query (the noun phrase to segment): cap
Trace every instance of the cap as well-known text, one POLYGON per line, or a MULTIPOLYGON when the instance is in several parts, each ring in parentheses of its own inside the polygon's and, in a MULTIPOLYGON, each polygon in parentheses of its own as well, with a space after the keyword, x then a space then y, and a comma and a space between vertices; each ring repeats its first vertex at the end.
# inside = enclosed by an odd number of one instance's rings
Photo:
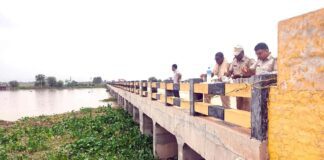
POLYGON ((236 56, 240 54, 243 50, 243 47, 239 45, 238 45, 234 47, 234 56, 236 56))

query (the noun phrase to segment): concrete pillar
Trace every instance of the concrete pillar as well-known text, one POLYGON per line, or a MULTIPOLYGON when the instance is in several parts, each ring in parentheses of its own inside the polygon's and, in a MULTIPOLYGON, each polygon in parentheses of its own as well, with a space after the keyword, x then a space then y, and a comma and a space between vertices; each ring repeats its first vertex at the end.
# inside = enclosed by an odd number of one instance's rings
POLYGON ((140 115, 142 118, 141 123, 142 121, 140 128, 141 128, 141 132, 146 135, 151 136, 153 136, 153 123, 152 119, 145 114, 143 113, 140 114, 140 115))
POLYGON ((121 101, 121 105, 119 106, 123 106, 124 104, 124 98, 122 96, 120 100, 121 101))
POLYGON ((119 95, 118 94, 118 98, 117 102, 118 100, 118 105, 121 106, 121 98, 123 98, 119 95))
POLYGON ((130 115, 133 116, 133 106, 130 102, 127 109, 127 110, 130 115))
POLYGON ((124 105, 121 107, 126 110, 126 107, 128 102, 125 98, 124 101, 124 105))
POLYGON ((178 151, 178 158, 177 156, 178 160, 184 160, 183 155, 183 150, 184 142, 181 138, 177 137, 178 151))
POLYGON ((154 156, 160 159, 166 159, 173 158, 177 158, 178 154, 178 147, 176 137, 158 124, 156 122, 153 129, 153 150, 154 156))
POLYGON ((144 126, 143 113, 144 115, 143 111, 139 110, 139 121, 140 131, 143 135, 144 133, 144 126))
POLYGON ((137 123, 139 123, 139 111, 137 107, 133 106, 133 120, 137 123))

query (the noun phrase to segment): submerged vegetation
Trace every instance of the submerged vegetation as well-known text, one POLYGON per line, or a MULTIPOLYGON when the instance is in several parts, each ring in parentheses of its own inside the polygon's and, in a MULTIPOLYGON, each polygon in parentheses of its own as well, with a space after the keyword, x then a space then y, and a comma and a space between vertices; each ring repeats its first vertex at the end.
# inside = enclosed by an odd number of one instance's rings
POLYGON ((124 110, 109 107, 89 108, 84 108, 77 112, 72 112, 50 116, 42 116, 31 118, 24 118, 10 125, 0 125, 0 159, 50 159, 54 160, 75 159, 149 159, 154 159, 152 149, 152 138, 145 136, 140 133, 138 125, 135 124, 132 119, 124 110))

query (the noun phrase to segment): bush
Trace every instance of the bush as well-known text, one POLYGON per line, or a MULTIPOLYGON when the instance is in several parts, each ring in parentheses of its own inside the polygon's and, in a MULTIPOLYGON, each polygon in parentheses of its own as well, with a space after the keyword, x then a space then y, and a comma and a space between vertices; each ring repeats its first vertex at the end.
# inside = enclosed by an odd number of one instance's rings
POLYGON ((58 81, 56 85, 58 88, 62 88, 64 86, 64 82, 61 80, 59 81, 58 81))
POLYGON ((55 87, 57 84, 56 78, 54 77, 47 77, 47 83, 49 87, 55 87))
POLYGON ((15 88, 19 87, 19 85, 18 81, 10 81, 9 84, 11 88, 15 88))

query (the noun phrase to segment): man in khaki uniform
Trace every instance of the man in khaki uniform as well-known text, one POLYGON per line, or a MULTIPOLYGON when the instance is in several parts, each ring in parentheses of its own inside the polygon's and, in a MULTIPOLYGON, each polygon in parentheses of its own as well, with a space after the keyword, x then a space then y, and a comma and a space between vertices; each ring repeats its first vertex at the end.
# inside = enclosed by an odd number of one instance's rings
MULTIPOLYGON (((223 76, 226 76, 228 71, 229 65, 225 59, 224 60, 224 56, 222 52, 218 52, 217 54, 216 52, 215 59, 216 63, 213 70, 212 76, 217 76, 219 81, 220 80, 221 80, 223 76)), ((220 98, 222 102, 222 106, 225 108, 230 108, 230 98, 227 96, 220 96, 220 98)), ((211 97, 210 95, 204 95, 205 102, 210 103, 211 97)))
POLYGON ((246 73, 250 72, 256 74, 254 75, 258 75, 266 73, 273 73, 277 71, 277 62, 276 58, 272 57, 267 45, 268 44, 262 43, 258 43, 255 47, 254 49, 256 54, 258 58, 257 62, 248 68, 248 67, 243 68, 242 72, 246 73))
MULTIPOLYGON (((228 75, 228 76, 234 78, 232 79, 241 78, 249 78, 252 74, 252 72, 243 72, 242 70, 243 68, 252 66, 255 62, 254 60, 249 58, 244 55, 244 51, 242 46, 236 45, 238 46, 234 47, 234 59, 229 68, 228 75)), ((251 105, 251 99, 249 98, 238 97, 236 98, 237 102, 237 109, 243 110, 250 111, 251 105)))

